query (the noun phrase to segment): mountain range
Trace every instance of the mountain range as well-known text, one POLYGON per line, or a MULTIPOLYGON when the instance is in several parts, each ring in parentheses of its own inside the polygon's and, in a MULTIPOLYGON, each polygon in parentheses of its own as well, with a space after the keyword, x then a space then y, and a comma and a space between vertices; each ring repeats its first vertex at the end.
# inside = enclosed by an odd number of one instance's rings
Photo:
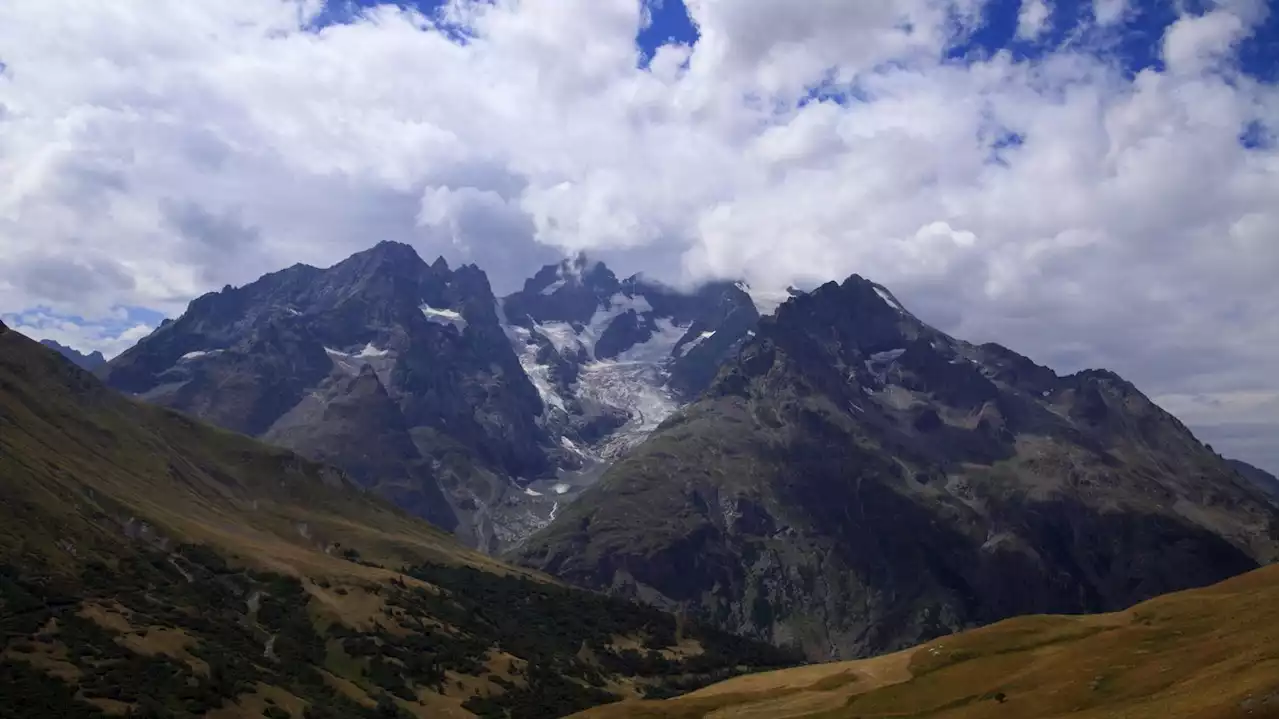
POLYGON ((997 344, 971 345, 933 329, 906 310, 885 288, 856 275, 791 299, 759 323, 754 335, 699 399, 671 418, 540 533, 519 549, 518 560, 570 580, 687 613, 744 634, 801 646, 811 659, 854 657, 898 649, 944 634, 1016 614, 1097 612, 1118 609, 1162 592, 1217 581, 1276 559, 1276 512, 1266 496, 1127 381, 1102 369, 1061 376, 997 344))
POLYGON ((92 371, 106 364, 107 360, 101 352, 96 350, 86 354, 52 340, 46 339, 40 341, 41 344, 55 351, 81 368, 87 370, 92 371))
POLYGON ((678 290, 638 275, 621 279, 602 264, 578 257, 538 269, 516 293, 497 298, 480 268, 424 262, 408 245, 384 242, 326 269, 298 265, 194 300, 184 313, 96 371, 113 388, 341 468, 353 481, 479 548, 590 588, 649 603, 740 634, 800 649, 811 659, 856 657, 904 647, 947 633, 1027 612, 1107 612, 1171 590, 1208 584, 1275 560, 1276 511, 1273 499, 1125 380, 1103 369, 1060 375, 1009 349, 952 338, 916 318, 888 289, 862 277, 771 295, 731 281, 678 290))
POLYGON ((471 264, 452 270, 442 259, 428 265, 407 245, 385 242, 325 270, 297 265, 239 288, 228 287, 194 300, 186 311, 101 368, 98 375, 116 389, 338 465, 401 506, 461 536, 472 545, 493 551, 522 542, 598 476, 601 467, 644 438, 655 426, 709 383, 722 361, 740 346, 759 316, 742 288, 723 282, 686 294, 636 276, 619 281, 605 266, 578 258, 542 268, 518 293, 495 299, 483 272, 471 264))

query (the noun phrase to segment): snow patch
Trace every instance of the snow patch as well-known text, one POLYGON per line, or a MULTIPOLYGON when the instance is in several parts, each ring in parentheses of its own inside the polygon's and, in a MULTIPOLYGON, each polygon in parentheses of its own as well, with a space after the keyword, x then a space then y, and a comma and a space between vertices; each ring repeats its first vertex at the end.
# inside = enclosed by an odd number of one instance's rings
POLYGON ((368 343, 361 351, 353 356, 363 358, 378 357, 382 357, 389 354, 389 350, 383 349, 379 349, 373 346, 372 343, 368 343))
POLYGON ((874 353, 870 356, 870 361, 874 363, 885 363, 893 361, 897 359, 905 352, 905 348, 898 348, 874 353))
POLYGON ((669 319, 663 318, 655 319, 656 330, 649 339, 642 343, 637 344, 619 354, 617 360, 621 362, 660 363, 673 355, 676 345, 686 332, 686 328, 677 325, 669 319))
POLYGON ((539 394, 545 408, 566 411, 564 400, 556 391, 550 377, 550 367, 537 362, 537 345, 532 342, 530 330, 522 327, 503 324, 503 328, 516 353, 518 361, 539 394))
POLYGON ((704 331, 684 346, 680 348, 679 352, 680 356, 684 356, 695 347, 715 335, 716 331, 704 331))
POLYGON ((616 317, 630 310, 638 314, 653 312, 653 308, 643 295, 628 296, 620 292, 606 300, 604 306, 597 308, 590 321, 577 335, 578 342, 585 348, 591 357, 595 357, 594 348, 599 338, 616 317))
POLYGON ((572 488, 570 484, 564 483, 558 483, 553 486, 552 490, 555 494, 560 495, 566 494, 572 488))
POLYGON ((567 322, 548 322, 535 325, 535 330, 549 341, 562 356, 567 353, 574 354, 582 346, 573 327, 567 322))
POLYGON ((566 449, 581 455, 583 452, 574 442, 567 437, 563 436, 560 439, 561 445, 566 449))
POLYGON ((185 361, 192 360, 207 356, 217 355, 224 350, 220 350, 197 351, 188 352, 181 356, 180 361, 185 361))
POLYGON ((873 287, 873 288, 877 295, 887 304, 900 312, 905 312, 905 309, 898 303, 894 299, 887 291, 877 286, 873 287))
POLYGON ((467 326, 467 322, 463 316, 457 311, 450 309, 445 309, 435 308, 423 303, 420 307, 420 309, 428 320, 439 324, 453 326, 461 332, 465 330, 467 326))
POLYGON ((526 495, 534 497, 538 497, 543 496, 542 493, 536 491, 530 488, 526 487, 523 491, 526 495))
POLYGON ((904 347, 890 350, 873 353, 864 362, 867 371, 877 376, 882 380, 884 379, 883 373, 888 369, 885 366, 897 359, 905 352, 904 347))
POLYGON ((566 284, 566 280, 562 278, 551 283, 540 291, 540 295, 550 295, 555 293, 560 288, 566 284))

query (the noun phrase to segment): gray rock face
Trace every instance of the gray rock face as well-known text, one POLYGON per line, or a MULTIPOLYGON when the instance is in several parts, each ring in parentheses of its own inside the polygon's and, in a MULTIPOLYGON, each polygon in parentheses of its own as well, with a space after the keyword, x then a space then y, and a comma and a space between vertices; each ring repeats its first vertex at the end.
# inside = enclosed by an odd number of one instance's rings
POLYGON ((100 351, 96 351, 86 354, 52 340, 46 339, 38 341, 43 345, 55 351, 79 367, 88 371, 92 371, 105 364, 107 361, 100 351))
POLYGON ((533 477, 553 471, 547 455, 551 440, 537 421, 543 409, 537 392, 523 372, 498 321, 493 296, 484 273, 471 265, 452 270, 441 260, 429 266, 407 245, 382 243, 325 270, 299 265, 266 276, 251 284, 199 297, 183 314, 101 369, 98 374, 115 388, 340 465, 361 480, 436 523, 452 528, 467 521, 507 477, 533 477))
POLYGON ((908 313, 886 289, 856 276, 793 297, 767 318, 701 396, 608 470, 601 480, 516 552, 516 559, 570 581, 690 613, 738 632, 801 646, 811 658, 845 658, 892 650, 1019 613, 1110 611, 1163 592, 1210 583, 1276 559, 1276 509, 1261 492, 1124 379, 1102 369, 1061 376, 999 345, 971 345, 938 332, 908 313))

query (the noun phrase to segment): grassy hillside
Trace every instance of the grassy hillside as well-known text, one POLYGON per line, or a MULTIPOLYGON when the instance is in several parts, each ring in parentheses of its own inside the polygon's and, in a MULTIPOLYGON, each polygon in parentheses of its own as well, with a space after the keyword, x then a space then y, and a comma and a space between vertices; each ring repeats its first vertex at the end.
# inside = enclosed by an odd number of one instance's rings
POLYGON ((1169 594, 1116 613, 1087 616, 1044 615, 1021 617, 940 639, 912 649, 872 659, 815 665, 735 678, 672 700, 625 702, 576 714, 579 719, 828 719, 929 717, 933 719, 1028 718, 1223 719, 1237 717, 1271 717, 1277 714, 1277 567, 1271 565, 1209 587, 1169 594))
POLYGON ((552 717, 624 697, 667 696, 749 670, 789 663, 790 657, 769 646, 679 623, 670 614, 562 586, 465 549, 448 535, 374 498, 330 468, 169 411, 127 400, 51 351, 0 326, 0 719, 114 716, 233 719, 240 717, 552 717))

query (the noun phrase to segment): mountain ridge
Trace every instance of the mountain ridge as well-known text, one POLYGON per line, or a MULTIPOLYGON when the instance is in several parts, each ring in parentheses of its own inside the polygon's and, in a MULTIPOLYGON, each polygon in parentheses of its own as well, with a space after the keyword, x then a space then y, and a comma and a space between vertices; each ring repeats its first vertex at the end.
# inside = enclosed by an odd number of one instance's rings
POLYGON ((1280 496, 1280 480, 1274 475, 1260 468, 1240 460, 1227 458, 1226 462, 1238 473, 1269 496, 1274 504, 1280 496))
POLYGON ((88 353, 84 353, 50 339, 40 339, 39 343, 54 350, 78 366, 88 371, 92 371, 105 364, 107 360, 101 351, 95 350, 88 353))
POLYGON ((518 543, 549 520, 605 467, 710 381, 721 361, 737 349, 758 318, 749 295, 727 282, 684 293, 635 276, 620 280, 604 265, 581 257, 541 268, 518 293, 496 298, 482 269, 468 263, 452 269, 442 257, 429 264, 408 244, 383 241, 326 269, 296 263, 241 287, 227 287, 192 300, 187 310, 97 371, 111 387, 344 467, 361 482, 488 552, 518 543))
POLYGON ((488 493, 501 475, 545 472, 549 440, 535 420, 541 409, 537 393, 522 372, 497 321, 493 297, 483 272, 471 264, 452 270, 441 259, 429 266, 406 244, 383 242, 325 270, 299 264, 246 285, 198 297, 178 320, 166 324, 98 372, 112 386, 150 401, 188 411, 224 427, 273 440, 352 468, 369 487, 392 481, 392 491, 422 516, 453 530, 469 516, 466 504, 488 493), (363 428, 364 440, 354 437, 343 452, 335 452, 325 422, 327 404, 361 402, 376 404, 363 410, 367 415, 392 418, 384 426, 363 428), (382 391, 353 393, 363 368, 371 368, 382 391), (367 458, 362 443, 382 438, 393 455, 367 458))
POLYGON ((767 318, 701 398, 670 419, 517 552, 517 560, 578 583, 695 615, 740 633, 804 645, 811 659, 848 657, 893 650, 931 637, 1018 613, 1110 610, 1170 590, 1214 581, 1275 559, 1275 508, 1172 417, 1111 371, 1087 370, 1063 377, 999 345, 971 345, 921 323, 879 286, 856 275, 792 298, 767 318))

